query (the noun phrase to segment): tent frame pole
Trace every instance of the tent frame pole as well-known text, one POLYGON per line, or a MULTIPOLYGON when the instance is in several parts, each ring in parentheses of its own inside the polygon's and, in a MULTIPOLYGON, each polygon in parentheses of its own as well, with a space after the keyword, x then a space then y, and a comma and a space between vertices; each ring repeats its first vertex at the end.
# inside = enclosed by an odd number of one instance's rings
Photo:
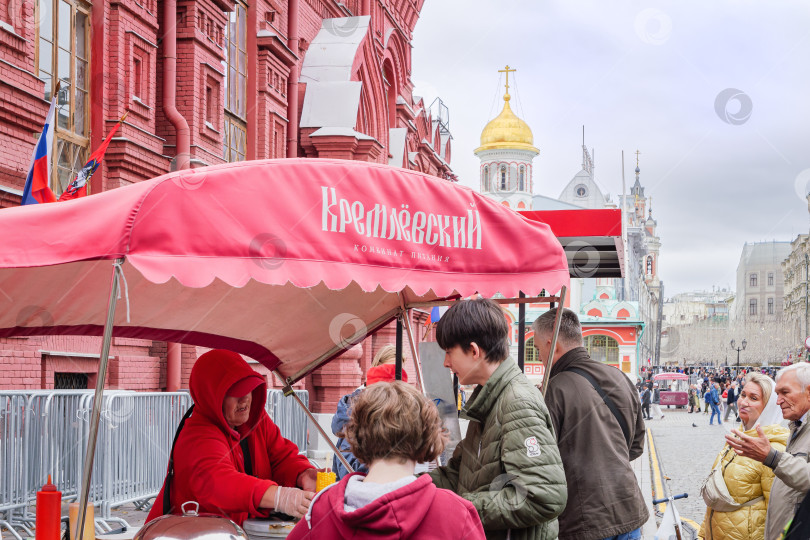
MULTIPOLYGON (((525 345, 526 341, 525 337, 526 319, 526 303, 518 303, 518 356, 517 363, 521 371, 524 371, 525 363, 525 345)), ((519 298, 525 298, 525 294, 521 291, 519 293, 519 298)))
POLYGON ((404 311, 400 311, 396 319, 395 350, 395 380, 400 381, 402 380, 403 357, 403 341, 404 311))
POLYGON ((114 321, 116 304, 120 286, 119 277, 122 272, 121 265, 125 262, 123 258, 114 259, 107 313, 105 324, 93 405, 90 422, 87 449, 84 459, 79 508, 79 518, 77 522, 78 530, 74 531, 73 538, 77 540, 83 540, 83 538, 90 487, 97 440, 101 409, 114 321))
POLYGON ((417 378, 417 384, 423 395, 427 395, 426 394, 421 366, 421 361, 415 341, 411 322, 412 310, 408 310, 403 313, 406 315, 406 321, 405 328, 407 332, 414 365, 417 378))
POLYGON ((314 416, 303 402, 294 391, 291 385, 293 384, 291 379, 284 379, 279 372, 274 370, 273 373, 279 380, 285 381, 286 385, 282 390, 285 396, 291 396, 302 409, 309 419, 320 433, 334 452, 336 456, 346 468, 349 473, 355 472, 353 468, 346 459, 314 416))
POLYGON ((409 345, 411 350, 415 371, 417 378, 417 383, 423 395, 426 395, 422 371, 421 368, 421 360, 416 343, 412 326, 412 322, 413 310, 406 308, 405 299, 403 293, 398 293, 402 310, 402 314, 401 315, 405 321, 405 329, 408 335, 409 345))
POLYGON ((561 316, 565 301, 567 290, 566 286, 562 286, 559 298, 559 305, 556 313, 552 338, 551 346, 549 351, 549 355, 545 362, 542 389, 543 394, 546 394, 554 357, 561 321, 561 316))

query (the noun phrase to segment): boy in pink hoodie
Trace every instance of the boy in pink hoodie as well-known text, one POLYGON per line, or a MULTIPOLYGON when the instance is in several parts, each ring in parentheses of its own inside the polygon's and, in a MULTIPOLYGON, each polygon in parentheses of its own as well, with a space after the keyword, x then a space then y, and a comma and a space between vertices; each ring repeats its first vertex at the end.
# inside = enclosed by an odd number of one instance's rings
POLYGON ((433 461, 445 449, 446 437, 436 406, 411 386, 400 381, 389 383, 378 383, 361 392, 353 404, 350 419, 344 430, 352 451, 358 459, 369 465, 369 474, 354 473, 320 492, 312 501, 309 511, 288 536, 288 540, 311 539, 327 540, 349 538, 358 539, 371 538, 452 540, 457 539, 485 540, 485 535, 477 512, 471 503, 449 491, 436 488, 427 474, 418 478, 414 475, 415 463, 433 461))

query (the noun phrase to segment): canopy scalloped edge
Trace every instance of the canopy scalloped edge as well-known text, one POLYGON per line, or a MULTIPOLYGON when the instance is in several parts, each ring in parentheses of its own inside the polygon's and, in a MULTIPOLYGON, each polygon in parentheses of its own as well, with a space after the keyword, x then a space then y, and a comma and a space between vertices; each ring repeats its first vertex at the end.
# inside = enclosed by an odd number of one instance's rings
POLYGON ((570 281, 567 269, 517 274, 502 273, 490 274, 473 273, 461 275, 452 272, 365 266, 370 272, 379 275, 381 279, 356 281, 354 277, 360 265, 327 261, 309 261, 274 259, 242 259, 242 264, 235 264, 241 259, 230 258, 172 257, 172 272, 165 271, 166 265, 159 263, 166 257, 153 257, 146 255, 132 255, 127 258, 128 262, 148 280, 160 285, 173 278, 185 286, 195 288, 207 287, 217 278, 233 287, 243 287, 251 280, 270 285, 283 285, 290 283, 300 288, 311 288, 322 283, 331 290, 343 290, 354 281, 364 292, 373 292, 380 288, 389 293, 396 293, 408 288, 417 296, 424 296, 431 292, 441 297, 457 294, 463 297, 479 294, 489 298, 498 293, 509 298, 518 296, 520 292, 530 295, 539 294, 544 288, 548 294, 555 294, 570 281), (196 267, 193 272, 184 270, 192 266, 196 267))

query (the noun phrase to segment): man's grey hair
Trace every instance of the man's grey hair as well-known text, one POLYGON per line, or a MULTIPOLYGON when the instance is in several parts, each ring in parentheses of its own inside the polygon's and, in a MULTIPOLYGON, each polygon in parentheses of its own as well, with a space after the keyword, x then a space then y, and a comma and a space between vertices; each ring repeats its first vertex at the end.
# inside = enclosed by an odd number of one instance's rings
POLYGON ((783 368, 778 371, 776 375, 776 381, 778 382, 785 373, 794 372, 803 390, 810 386, 810 363, 801 362, 783 368))
MULTIPOLYGON (((559 336, 558 341, 568 346, 582 346, 583 342, 581 325, 575 312, 564 307, 561 316, 559 336)), ((552 335, 557 312, 557 308, 553 308, 539 316, 532 324, 535 335, 535 339, 542 335, 552 335)))

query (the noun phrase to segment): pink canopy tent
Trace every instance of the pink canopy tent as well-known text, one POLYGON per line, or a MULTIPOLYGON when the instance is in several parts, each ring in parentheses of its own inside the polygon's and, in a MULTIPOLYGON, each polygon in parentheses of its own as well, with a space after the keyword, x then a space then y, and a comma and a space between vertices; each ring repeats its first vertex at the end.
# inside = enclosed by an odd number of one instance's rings
POLYGON ((122 259, 129 311, 117 309, 113 335, 227 348, 251 357, 295 381, 347 347, 352 327, 362 336, 391 321, 405 304, 476 294, 515 297, 520 293, 558 292, 569 280, 564 250, 545 224, 532 222, 469 189, 417 172, 358 162, 297 159, 247 162, 182 171, 71 202, 5 209, 0 217, 0 286, 9 296, 0 295, 0 336, 53 335, 101 335, 106 318, 110 260, 122 259))
POLYGON ((659 373, 654 376, 654 380, 689 380, 689 376, 683 373, 667 372, 663 373, 659 373))
MULTIPOLYGON (((409 309, 472 295, 517 297, 521 291, 529 295, 564 292, 570 278, 565 253, 547 225, 529 220, 467 188, 417 172, 360 162, 306 159, 245 162, 187 170, 69 202, 6 209, 0 212, 0 337, 46 335, 104 335, 95 405, 99 406, 111 336, 142 338, 229 349, 257 359, 291 385, 409 309)), ((88 479, 99 412, 94 409, 84 475, 88 479)))

